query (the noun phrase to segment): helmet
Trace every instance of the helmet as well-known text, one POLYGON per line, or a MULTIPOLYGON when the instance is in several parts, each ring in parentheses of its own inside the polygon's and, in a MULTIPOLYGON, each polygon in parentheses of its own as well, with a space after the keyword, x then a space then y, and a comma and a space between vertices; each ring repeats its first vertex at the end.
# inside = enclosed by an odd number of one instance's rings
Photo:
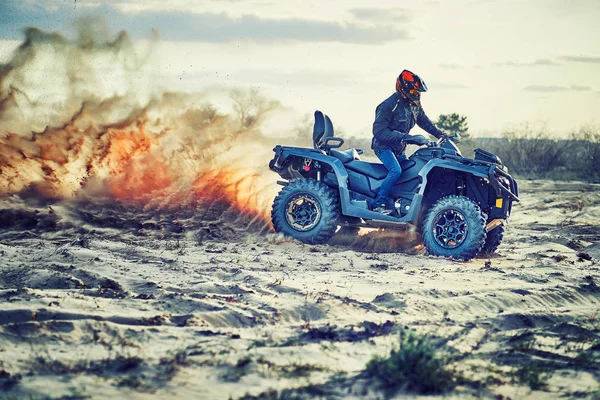
POLYGON ((420 99, 420 94, 427 91, 427 87, 424 81, 420 77, 408 70, 403 70, 396 80, 396 91, 397 91, 414 102, 418 103, 420 99))

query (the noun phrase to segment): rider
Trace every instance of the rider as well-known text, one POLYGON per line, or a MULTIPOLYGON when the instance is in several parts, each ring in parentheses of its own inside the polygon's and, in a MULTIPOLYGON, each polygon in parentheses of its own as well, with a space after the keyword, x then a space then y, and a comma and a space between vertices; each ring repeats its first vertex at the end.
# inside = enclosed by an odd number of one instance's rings
POLYGON ((407 144, 425 145, 430 141, 422 135, 409 135, 409 131, 414 127, 415 123, 424 130, 439 139, 443 134, 429 119, 422 108, 420 102, 420 93, 428 91, 424 81, 415 74, 407 70, 403 70, 396 80, 396 92, 377 106, 375 120, 373 126, 373 137, 371 147, 377 156, 388 170, 388 174, 380 188, 375 202, 374 211, 389 215, 393 211, 388 208, 389 192, 402 173, 399 161, 406 158, 404 151, 407 144))

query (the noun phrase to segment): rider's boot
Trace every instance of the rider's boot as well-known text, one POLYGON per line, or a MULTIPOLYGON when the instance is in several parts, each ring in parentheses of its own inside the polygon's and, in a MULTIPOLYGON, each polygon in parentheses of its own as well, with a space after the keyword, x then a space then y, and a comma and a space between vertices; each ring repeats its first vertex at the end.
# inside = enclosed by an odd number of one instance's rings
POLYGON ((380 213, 384 215, 389 215, 394 211, 392 210, 387 208, 387 204, 383 203, 375 206, 376 207, 372 210, 378 213, 380 213))

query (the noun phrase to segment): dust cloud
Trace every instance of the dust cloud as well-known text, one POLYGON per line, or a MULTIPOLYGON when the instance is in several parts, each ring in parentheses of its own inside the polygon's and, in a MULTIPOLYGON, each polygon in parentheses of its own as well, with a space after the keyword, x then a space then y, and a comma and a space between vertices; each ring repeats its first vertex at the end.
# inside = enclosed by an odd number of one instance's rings
MULTIPOLYGON (((278 102, 265 100, 256 93, 241 88, 233 94, 233 112, 227 113, 218 110, 211 103, 211 93, 183 93, 160 90, 154 83, 158 78, 149 64, 152 39, 142 52, 123 31, 114 40, 98 20, 79 24, 79 36, 74 40, 33 28, 27 28, 25 41, 17 48, 8 64, 0 66, 0 196, 5 200, 12 197, 72 205, 78 211, 86 209, 96 210, 121 209, 160 212, 202 211, 225 215, 237 223, 249 223, 266 230, 272 197, 277 193, 276 176, 267 169, 273 145, 260 131, 265 119, 279 107, 278 102)), ((98 214, 96 223, 103 219, 103 213, 98 214)))

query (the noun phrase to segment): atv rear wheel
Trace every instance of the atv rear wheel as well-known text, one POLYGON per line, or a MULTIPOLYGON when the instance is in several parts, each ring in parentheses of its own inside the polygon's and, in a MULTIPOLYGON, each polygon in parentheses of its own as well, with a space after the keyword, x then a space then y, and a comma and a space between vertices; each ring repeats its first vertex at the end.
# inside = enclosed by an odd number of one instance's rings
POLYGON ((475 202, 465 196, 447 196, 437 201, 429 210, 423 222, 422 231, 423 241, 429 253, 433 255, 465 260, 471 259, 477 255, 484 245, 486 238, 486 230, 485 217, 480 208, 475 202))
POLYGON ((491 256, 495 252, 499 246, 502 240, 505 229, 505 225, 500 225, 495 228, 489 232, 487 232, 485 243, 483 247, 480 252, 480 256, 487 257, 491 256))
POLYGON ((271 216, 273 225, 276 232, 280 232, 303 242, 311 244, 324 244, 333 236, 337 228, 340 215, 338 197, 335 191, 322 182, 308 179, 294 181, 285 186, 274 200, 271 216))

